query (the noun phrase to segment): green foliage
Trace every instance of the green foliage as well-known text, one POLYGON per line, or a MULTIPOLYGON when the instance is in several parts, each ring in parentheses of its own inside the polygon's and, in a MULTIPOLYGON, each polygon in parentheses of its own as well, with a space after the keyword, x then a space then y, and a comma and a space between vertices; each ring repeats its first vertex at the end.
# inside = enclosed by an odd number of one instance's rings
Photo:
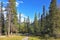
POLYGON ((39 29, 38 30, 40 34, 41 31, 41 22, 40 13, 39 11, 38 18, 38 25, 39 29))
POLYGON ((49 15, 50 21, 50 29, 51 33, 50 31, 51 34, 55 34, 54 31, 54 30, 56 26, 56 15, 55 17, 56 13, 56 7, 57 9, 56 4, 56 0, 51 0, 49 11, 49 15))
MULTIPOLYGON (((10 9, 11 14, 11 18, 12 28, 14 26, 17 30, 18 26, 17 28, 18 24, 17 20, 18 22, 17 18, 17 14, 15 4, 16 6, 15 1, 17 0, 9 0, 9 1, 11 5, 9 6, 11 10, 10 9)), ((16 30, 16 32, 17 32, 17 31, 16 30)))
POLYGON ((26 22, 27 22, 27 28, 29 34, 30 32, 30 20, 28 15, 26 22))
POLYGON ((45 17, 45 6, 43 6, 43 14, 41 16, 41 31, 44 31, 45 27, 46 20, 45 17))
MULTIPOLYGON (((41 35, 44 36, 44 37, 48 35, 49 36, 50 35, 50 36, 55 34, 60 34, 60 9, 57 8, 57 6, 56 6, 56 0, 51 0, 50 7, 49 7, 49 12, 45 12, 45 6, 43 5, 43 12, 40 19, 40 13, 38 14, 38 16, 37 16, 37 14, 35 13, 34 22, 30 24, 30 19, 29 19, 29 16, 27 18, 24 18, 24 22, 21 23, 21 14, 19 14, 19 23, 18 24, 17 11, 16 11, 16 7, 15 6, 16 4, 15 3, 16 0, 9 0, 10 3, 9 4, 8 8, 7 8, 8 10, 7 11, 8 11, 8 14, 7 14, 7 20, 4 21, 4 15, 3 15, 2 7, 3 5, 1 4, 0 33, 3 33, 6 32, 6 35, 9 30, 9 33, 11 33, 11 32, 16 32, 17 33, 17 32, 20 32, 20 33, 31 33, 36 35, 37 34, 37 35, 39 34, 41 35), (10 9, 8 9, 9 7, 10 9), (4 23, 6 24, 4 25, 4 23), (37 17, 39 17, 37 18, 37 17), (5 22, 5 21, 7 21, 5 22), (9 25, 9 26, 8 26, 9 25)), ((33 40, 33 39, 32 40, 33 40)))
POLYGON ((35 12, 34 24, 34 32, 37 33, 38 33, 38 27, 39 29, 38 25, 38 22, 36 13, 35 12))
POLYGON ((3 8, 3 2, 1 2, 1 4, 0 9, 1 7, 0 12, 1 10, 0 15, 0 34, 4 34, 5 30, 3 29, 5 29, 4 24, 4 16, 2 6, 3 8))
POLYGON ((20 33, 21 22, 21 12, 19 15, 19 31, 20 33))

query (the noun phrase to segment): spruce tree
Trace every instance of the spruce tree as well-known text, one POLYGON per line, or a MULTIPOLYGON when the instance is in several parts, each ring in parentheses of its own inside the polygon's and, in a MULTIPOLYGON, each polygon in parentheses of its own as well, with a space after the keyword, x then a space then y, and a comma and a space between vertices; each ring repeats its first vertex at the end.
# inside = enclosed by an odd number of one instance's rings
POLYGON ((37 34, 38 32, 38 25, 37 14, 35 12, 34 23, 34 33, 37 34))
POLYGON ((55 28, 55 34, 60 34, 60 9, 57 8, 56 12, 57 10, 56 14, 55 19, 55 23, 56 21, 55 28))
POLYGON ((11 15, 11 25, 10 30, 11 34, 13 32, 18 32, 17 29, 18 31, 17 27, 18 29, 17 24, 17 16, 16 9, 16 5, 15 7, 16 3, 15 4, 16 0, 9 0, 9 6, 11 14, 10 17, 11 15), (14 29, 14 30, 13 31, 13 29, 14 29))
POLYGON ((25 32, 24 30, 25 34, 27 31, 26 19, 24 16, 24 28, 25 32))
POLYGON ((56 0, 51 0, 50 7, 49 8, 49 12, 50 24, 50 33, 51 35, 55 34, 54 32, 55 30, 55 25, 56 27, 55 23, 56 25, 56 19, 55 21, 56 17, 55 14, 56 16, 56 0))
POLYGON ((45 26, 45 30, 47 33, 48 35, 50 30, 49 29, 50 24, 49 23, 49 15, 48 11, 46 11, 46 15, 45 20, 46 18, 45 26))
POLYGON ((41 31, 44 31, 45 25, 45 6, 43 6, 43 14, 41 16, 41 31))
POLYGON ((39 11, 38 17, 38 21, 39 33, 42 31, 40 31, 41 27, 41 21, 40 17, 40 13, 39 11))
POLYGON ((27 28, 29 34, 30 31, 30 20, 28 15, 27 22, 27 28))
POLYGON ((3 32, 5 31, 4 28, 4 16, 2 6, 3 8, 3 2, 0 3, 1 4, 0 9, 1 7, 0 12, 0 35, 5 33, 3 32))

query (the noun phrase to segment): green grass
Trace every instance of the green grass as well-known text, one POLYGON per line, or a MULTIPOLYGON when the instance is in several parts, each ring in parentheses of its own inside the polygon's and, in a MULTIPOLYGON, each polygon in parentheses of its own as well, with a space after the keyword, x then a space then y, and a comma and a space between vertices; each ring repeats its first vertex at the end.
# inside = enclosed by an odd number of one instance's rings
MULTIPOLYGON (((0 37, 0 40, 21 40, 25 38, 27 36, 8 36, 4 37, 0 37)), ((29 40, 40 40, 38 39, 40 38, 31 36, 30 35, 29 40)))
POLYGON ((8 36, 10 37, 7 36, 5 37, 0 37, 0 40, 21 40, 26 36, 8 36))
POLYGON ((37 37, 32 36, 28 38, 30 39, 28 40, 60 40, 60 38, 55 39, 52 37, 47 38, 49 39, 44 38, 46 39, 41 39, 41 37, 35 36, 37 37))
POLYGON ((39 37, 30 36, 29 39, 30 40, 40 40, 39 37))
MULTIPOLYGON (((0 37, 0 40, 21 40, 25 38, 27 36, 8 36, 4 37, 0 37)), ((43 39, 39 39, 41 38, 37 36, 29 36, 29 40, 43 40, 43 39)), ((60 38, 56 39, 52 38, 50 38, 46 40, 59 40, 60 40, 60 38)), ((44 39, 45 40, 47 39, 44 39)))

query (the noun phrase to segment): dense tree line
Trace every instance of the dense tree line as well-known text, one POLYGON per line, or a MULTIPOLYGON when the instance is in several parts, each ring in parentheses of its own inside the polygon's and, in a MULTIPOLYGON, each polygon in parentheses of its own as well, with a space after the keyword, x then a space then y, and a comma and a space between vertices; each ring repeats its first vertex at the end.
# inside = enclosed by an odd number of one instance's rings
POLYGON ((40 35, 40 36, 45 36, 45 34, 49 35, 49 36, 56 36, 56 34, 60 34, 60 25, 59 24, 60 24, 60 12, 59 12, 60 10, 58 9, 58 7, 57 7, 56 2, 57 0, 51 0, 50 7, 49 7, 49 11, 46 11, 46 9, 45 9, 45 5, 43 5, 43 11, 42 11, 42 14, 38 13, 38 16, 37 13, 35 12, 34 20, 33 23, 30 23, 30 19, 29 16, 26 18, 24 17, 24 22, 21 22, 21 13, 19 14, 19 19, 17 18, 17 11, 16 11, 15 2, 16 0, 9 0, 9 3, 6 9, 7 12, 7 15, 6 16, 7 19, 6 20, 4 20, 4 14, 3 14, 3 10, 2 10, 3 3, 1 2, 1 7, 0 7, 0 10, 1 10, 0 12, 0 34, 5 34, 5 33, 9 35, 13 33, 29 33, 29 34, 40 35), (18 20, 20 20, 18 21, 18 20), (6 25, 5 25, 6 24, 6 25))

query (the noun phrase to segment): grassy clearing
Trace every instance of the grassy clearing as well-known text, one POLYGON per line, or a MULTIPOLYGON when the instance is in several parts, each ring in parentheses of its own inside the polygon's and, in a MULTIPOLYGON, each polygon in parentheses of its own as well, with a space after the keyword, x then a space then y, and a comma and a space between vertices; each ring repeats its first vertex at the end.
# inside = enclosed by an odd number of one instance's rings
MULTIPOLYGON (((10 37, 6 36, 4 37, 0 37, 0 40, 22 40, 23 39, 27 37, 25 36, 8 36, 10 37)), ((37 37, 35 37, 31 36, 30 35, 29 40, 41 40, 37 37)))
MULTIPOLYGON (((10 37, 6 36, 4 37, 0 37, 0 40, 21 40, 27 36, 8 36, 10 37)), ((29 36, 29 40, 60 40, 60 38, 56 39, 52 38, 46 39, 40 39, 40 37, 34 36, 29 36)))
POLYGON ((21 40, 26 36, 12 36, 6 37, 8 36, 4 37, 0 37, 0 40, 21 40))
POLYGON ((29 40, 60 40, 60 38, 55 39, 52 37, 47 38, 43 39, 41 39, 41 38, 36 36, 36 37, 31 36, 30 38, 29 36, 29 40))
POLYGON ((39 37, 30 36, 29 39, 30 40, 40 40, 39 37))

